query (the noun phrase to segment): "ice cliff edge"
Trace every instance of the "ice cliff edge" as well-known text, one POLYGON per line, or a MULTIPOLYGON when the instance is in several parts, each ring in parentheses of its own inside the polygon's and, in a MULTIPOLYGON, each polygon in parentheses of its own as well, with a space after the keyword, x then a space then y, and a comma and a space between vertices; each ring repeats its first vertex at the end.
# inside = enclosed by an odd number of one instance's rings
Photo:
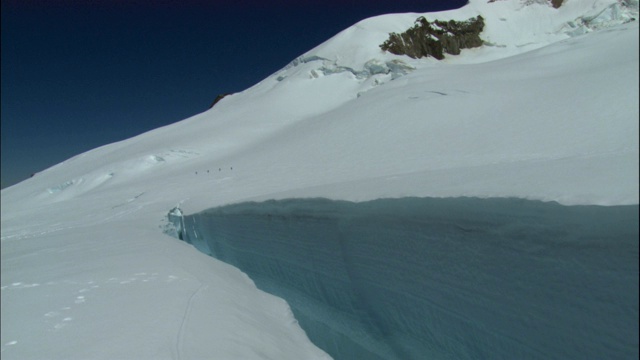
POLYGON ((237 267, 248 274, 260 288, 288 300, 300 324, 314 343, 337 359, 419 359, 428 358, 483 359, 537 359, 598 358, 635 359, 638 355, 638 206, 569 206, 517 199, 431 198, 403 198, 356 203, 315 199, 272 201, 225 206, 186 216, 174 211, 169 216, 174 234, 203 252, 237 267))

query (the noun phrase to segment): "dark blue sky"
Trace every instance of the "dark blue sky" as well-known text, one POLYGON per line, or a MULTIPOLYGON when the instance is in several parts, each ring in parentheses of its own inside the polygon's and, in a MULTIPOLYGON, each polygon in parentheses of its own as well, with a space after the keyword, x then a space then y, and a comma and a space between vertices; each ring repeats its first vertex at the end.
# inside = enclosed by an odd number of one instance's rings
POLYGON ((2 188, 82 152, 178 121, 206 110, 217 94, 244 90, 283 67, 293 59, 358 21, 379 14, 403 12, 425 12, 461 7, 467 0, 236 0, 232 1, 38 0, 2 0, 1 25, 1 173, 2 188))

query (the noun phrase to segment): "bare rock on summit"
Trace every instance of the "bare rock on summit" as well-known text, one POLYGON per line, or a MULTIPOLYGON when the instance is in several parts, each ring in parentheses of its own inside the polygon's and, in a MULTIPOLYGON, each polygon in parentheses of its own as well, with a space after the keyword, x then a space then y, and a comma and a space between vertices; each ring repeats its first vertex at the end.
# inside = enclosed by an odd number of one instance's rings
POLYGON ((225 97, 229 95, 231 95, 231 93, 221 93, 223 94, 219 94, 214 100, 209 107, 209 109, 213 107, 214 106, 225 97))
MULTIPOLYGON (((552 7, 557 8, 558 8, 563 4, 564 0, 539 0, 536 2, 544 2, 551 3, 552 7)), ((499 0, 488 0, 488 3, 492 3, 497 1, 499 0)), ((534 2, 536 0, 528 0, 527 4, 528 3, 534 2)))
POLYGON ((444 58, 444 53, 454 55, 458 55, 461 49, 478 47, 482 45, 483 41, 479 35, 482 31, 484 27, 484 19, 480 16, 464 21, 457 21, 451 20, 446 22, 437 20, 431 23, 423 17, 419 17, 416 21, 414 26, 400 34, 396 33, 391 33, 388 39, 380 46, 384 51, 388 51, 397 55, 406 55, 413 58, 420 58, 430 56, 440 60, 444 58))

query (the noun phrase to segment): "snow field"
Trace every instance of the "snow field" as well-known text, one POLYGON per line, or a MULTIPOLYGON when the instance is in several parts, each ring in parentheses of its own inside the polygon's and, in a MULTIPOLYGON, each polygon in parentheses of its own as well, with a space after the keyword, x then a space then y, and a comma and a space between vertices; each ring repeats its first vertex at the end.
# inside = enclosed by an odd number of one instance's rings
MULTIPOLYGON (((3 359, 170 358, 320 359, 329 356, 311 343, 284 301, 261 291, 240 271, 197 252, 188 245, 163 234, 167 212, 177 205, 188 215, 213 207, 255 200, 320 197, 361 202, 383 198, 418 197, 515 198, 558 202, 565 205, 638 205, 638 76, 638 26, 636 22, 595 30, 579 21, 590 17, 617 24, 637 13, 637 6, 615 13, 616 0, 570 1, 557 10, 537 4, 527 6, 521 1, 500 1, 489 4, 482 0, 456 11, 432 15, 441 18, 465 19, 480 14, 487 20, 486 38, 495 45, 470 50, 437 64, 433 59, 418 61, 382 53, 378 46, 390 31, 404 31, 420 14, 388 15, 365 20, 304 55, 330 59, 289 66, 243 92, 229 96, 208 111, 163 128, 81 154, 2 191, 1 347, 3 359), (381 63, 396 60, 416 69, 394 80, 386 73, 360 79, 350 71, 312 76, 323 67, 342 66, 360 70, 372 59, 381 63), (578 28, 586 35, 569 37, 578 28)), ((620 258, 607 252, 599 266, 611 261, 637 270, 637 258, 620 258)), ((618 310, 637 318, 637 307, 611 309, 613 316, 597 318, 596 325, 619 318, 618 310)), ((549 338, 530 345, 559 349, 549 338)), ((626 343, 612 346, 627 355, 634 345, 626 343)), ((621 289, 612 305, 630 299, 621 289)), ((453 261, 449 265, 464 272, 463 261, 453 261)), ((576 331, 594 335, 588 327, 578 326, 576 331)), ((446 336, 444 324, 433 336, 446 336)), ((554 282, 563 299, 571 298, 554 282)), ((596 351, 604 344, 593 341, 596 351)), ((487 319, 474 318, 475 325, 487 319)), ((590 338, 578 333, 576 339, 590 338)))

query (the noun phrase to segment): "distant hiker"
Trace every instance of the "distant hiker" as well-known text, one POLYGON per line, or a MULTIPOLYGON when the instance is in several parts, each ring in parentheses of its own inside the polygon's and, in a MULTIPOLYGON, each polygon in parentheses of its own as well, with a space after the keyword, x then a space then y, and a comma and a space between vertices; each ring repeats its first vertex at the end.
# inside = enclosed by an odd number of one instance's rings
POLYGON ((197 175, 198 173, 196 170, 195 174, 197 175))
POLYGON ((219 171, 221 171, 221 168, 219 168, 219 171))

